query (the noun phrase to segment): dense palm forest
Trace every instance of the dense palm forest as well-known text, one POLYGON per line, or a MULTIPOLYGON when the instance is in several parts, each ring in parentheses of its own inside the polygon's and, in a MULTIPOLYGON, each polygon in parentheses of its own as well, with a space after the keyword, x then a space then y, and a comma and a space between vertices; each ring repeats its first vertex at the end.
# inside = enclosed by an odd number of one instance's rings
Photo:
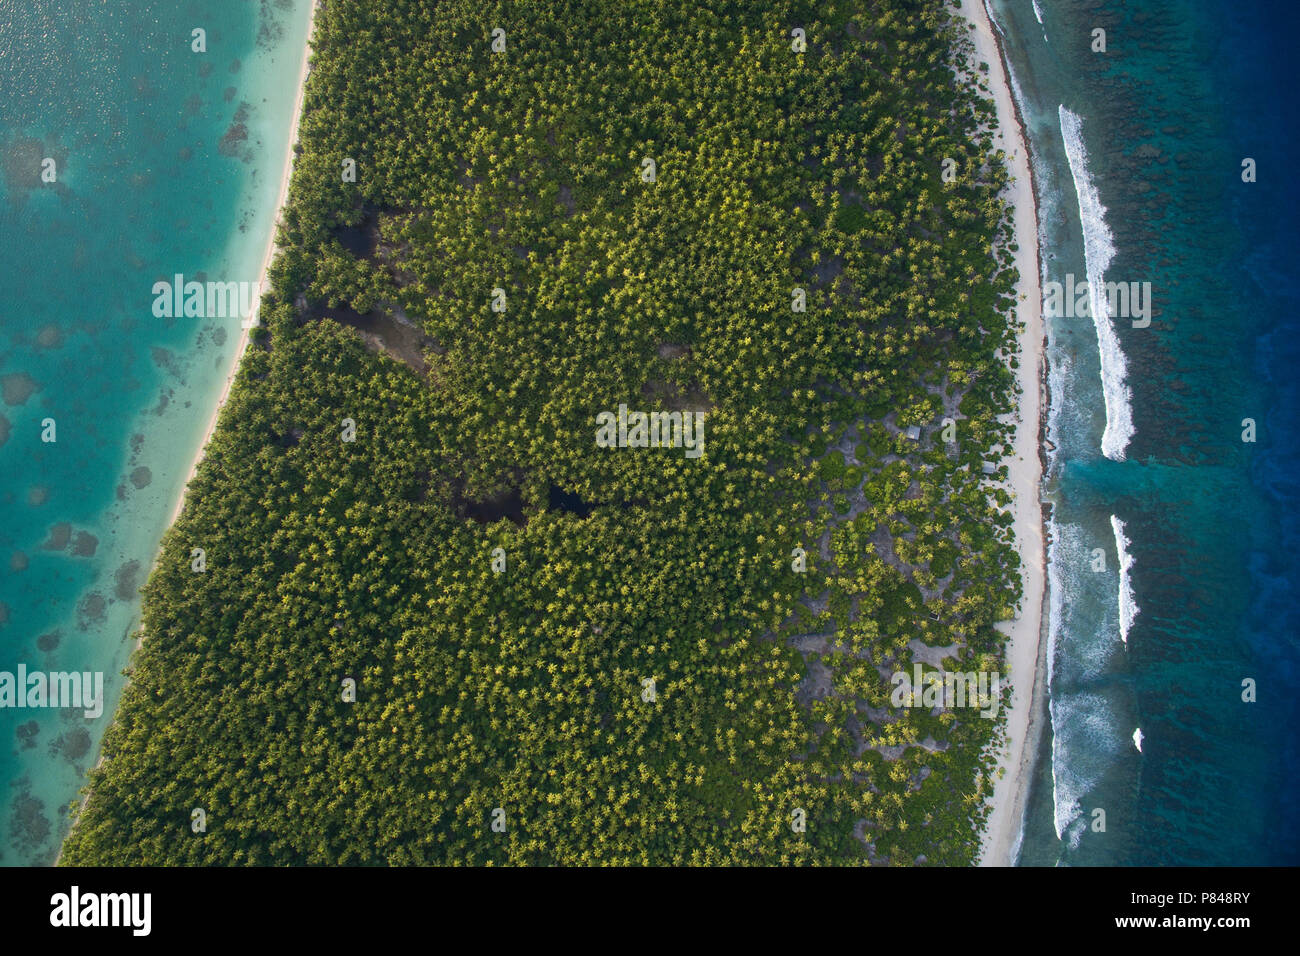
POLYGON ((1020 583, 1004 492, 982 468, 1009 438, 1015 332, 1004 170, 963 27, 938 0, 640 3, 617 0, 328 0, 318 15, 301 138, 270 296, 218 428, 145 591, 145 641, 62 861, 77 864, 970 863, 977 850, 998 722, 970 710, 891 707, 890 675, 926 657, 926 669, 996 670, 1020 583), (596 445, 596 417, 619 408, 705 414, 705 452, 596 445))

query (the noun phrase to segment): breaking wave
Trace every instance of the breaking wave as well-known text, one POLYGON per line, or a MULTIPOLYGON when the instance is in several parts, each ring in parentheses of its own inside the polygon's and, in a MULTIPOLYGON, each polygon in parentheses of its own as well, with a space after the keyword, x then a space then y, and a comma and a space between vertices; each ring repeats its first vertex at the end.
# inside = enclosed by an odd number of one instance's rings
POLYGON ((1134 432, 1131 405, 1131 393, 1126 381, 1126 362, 1109 310, 1104 288, 1104 275, 1115 253, 1112 234, 1105 220, 1106 209, 1100 202, 1098 191, 1089 174, 1086 152, 1081 133, 1081 119, 1062 105, 1059 109, 1060 127, 1077 196, 1083 234, 1086 269, 1089 285, 1089 306, 1097 334, 1103 396, 1106 414, 1106 423, 1101 442, 1102 453, 1108 458, 1118 461, 1124 460, 1127 446, 1134 432))

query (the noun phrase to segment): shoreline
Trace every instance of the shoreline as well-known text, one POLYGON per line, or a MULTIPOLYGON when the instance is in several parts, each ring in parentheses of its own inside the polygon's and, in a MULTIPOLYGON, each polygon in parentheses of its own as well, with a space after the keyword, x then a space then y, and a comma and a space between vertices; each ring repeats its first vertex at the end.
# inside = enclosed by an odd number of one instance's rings
POLYGON ((980 62, 988 63, 988 84, 994 100, 998 126, 994 141, 1000 140, 1013 178, 1008 197, 1014 208, 1015 266, 1019 274, 1017 318, 1024 324, 1019 333, 1017 378, 1021 391, 1008 471, 1016 542, 1022 565, 1022 591, 1019 612, 1003 631, 1007 638, 1004 682, 1009 686, 1009 712, 1005 737, 996 750, 997 759, 989 813, 981 840, 979 866, 1013 866, 1019 851, 1025 807, 1041 723, 1043 673, 1039 667, 1046 582, 1045 530, 1041 491, 1043 468, 1042 434, 1046 404, 1046 358, 1041 306, 1038 212, 1026 136, 1018 107, 1012 96, 1004 53, 982 0, 964 0, 957 16, 975 28, 967 32, 975 47, 974 71, 980 62))
POLYGON ((277 200, 275 217, 272 224, 259 276, 257 301, 247 320, 241 320, 241 330, 232 365, 205 429, 197 451, 168 523, 167 530, 171 528, 182 513, 189 485, 205 455, 206 448, 215 430, 221 410, 224 408, 248 345, 252 326, 257 325, 261 301, 267 290, 269 269, 279 249, 277 238, 288 195, 300 125, 307 78, 310 71, 311 39, 319 3, 312 0, 298 81, 298 87, 277 200))
MULTIPOLYGON (((276 211, 270 231, 258 281, 258 299, 247 321, 241 319, 241 330, 231 366, 206 426, 185 480, 178 494, 176 503, 163 534, 170 531, 182 513, 190 483, 196 474, 230 393, 249 343, 251 330, 260 310, 261 299, 267 290, 269 268, 280 248, 277 239, 287 199, 292 173, 312 50, 311 40, 319 5, 318 0, 312 0, 303 48, 296 96, 277 198, 276 211)), ((142 646, 144 639, 143 621, 139 621, 133 655, 142 646)), ((59 865, 63 847, 75 826, 75 822, 60 842, 54 865, 59 865)), ((162 551, 160 542, 145 578, 153 574, 162 551)), ((79 803, 78 816, 84 809, 91 793, 87 785, 79 803)), ((104 758, 101 738, 100 750, 91 772, 102 765, 104 758)))

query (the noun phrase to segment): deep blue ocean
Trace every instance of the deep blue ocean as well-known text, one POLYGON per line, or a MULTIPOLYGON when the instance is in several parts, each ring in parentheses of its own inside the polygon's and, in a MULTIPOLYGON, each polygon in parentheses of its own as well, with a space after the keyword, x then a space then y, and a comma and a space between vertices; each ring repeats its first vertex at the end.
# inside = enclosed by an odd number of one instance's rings
POLYGON ((51 863, 121 690, 139 622, 139 595, 233 361, 241 318, 163 319, 154 316, 152 283, 179 273, 196 280, 257 282, 274 216, 302 61, 309 8, 306 0, 0 0, 0 473, 0 672, 103 672, 102 714, 87 718, 84 709, 0 709, 0 863, 51 863))
POLYGON ((1050 724, 1039 751, 1020 857, 1022 865, 1164 865, 1300 863, 1297 801, 1300 652, 1294 601, 1298 586, 1296 383, 1299 304, 1294 283, 1300 239, 1296 182, 1289 165, 1298 147, 1296 59, 1289 48, 1300 10, 1284 0, 1135 0, 1106 4, 1043 0, 990 0, 1006 45, 1035 159, 1043 280, 1150 283, 1149 317, 1116 299, 1107 330, 1091 317, 1048 317, 1051 444, 1044 499, 1051 505, 1048 643, 1050 724), (1255 182, 1244 182, 1246 160, 1254 160, 1255 182))

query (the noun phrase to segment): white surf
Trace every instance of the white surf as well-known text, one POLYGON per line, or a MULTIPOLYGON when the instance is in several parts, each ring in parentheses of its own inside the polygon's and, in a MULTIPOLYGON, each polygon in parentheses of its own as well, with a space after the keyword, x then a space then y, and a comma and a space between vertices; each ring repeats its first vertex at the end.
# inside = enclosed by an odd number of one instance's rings
POLYGON ((1105 273, 1116 251, 1105 217, 1106 212, 1089 172, 1087 155, 1081 132, 1082 119, 1061 105, 1058 110, 1064 144, 1077 196, 1084 241, 1085 262, 1089 288, 1089 307, 1097 334, 1102 388, 1106 419, 1101 445, 1102 454, 1113 460, 1125 460, 1127 446, 1134 432, 1131 407, 1131 393, 1126 381, 1126 362, 1109 310, 1104 287, 1105 273))

